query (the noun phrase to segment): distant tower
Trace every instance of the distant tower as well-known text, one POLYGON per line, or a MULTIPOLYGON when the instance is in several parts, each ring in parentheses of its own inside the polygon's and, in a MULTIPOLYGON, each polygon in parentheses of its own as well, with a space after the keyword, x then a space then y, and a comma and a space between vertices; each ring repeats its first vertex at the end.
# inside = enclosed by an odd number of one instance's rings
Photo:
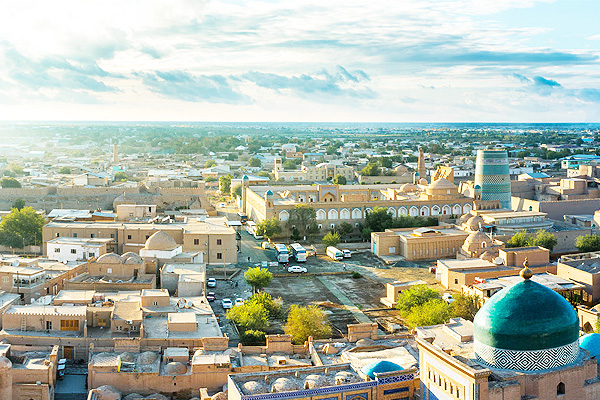
POLYGON ((242 205, 242 211, 245 215, 247 211, 246 200, 246 191, 249 185, 249 177, 245 174, 242 179, 241 197, 242 205))
POLYGON ((118 144, 115 142, 113 145, 113 153, 112 160, 115 164, 119 162, 118 148, 118 144))
POLYGON ((274 170, 279 171, 283 171, 284 169, 282 161, 282 158, 277 157, 274 161, 274 170))
POLYGON ((509 173, 508 156, 506 150, 478 150, 477 155, 475 174, 475 185, 479 185, 481 189, 481 200, 496 200, 500 201, 502 208, 511 209, 511 186, 509 173))
POLYGON ((425 164, 424 152, 422 148, 419 148, 419 152, 418 161, 417 171, 419 174, 421 178, 423 178, 427 179, 427 173, 426 169, 425 164))

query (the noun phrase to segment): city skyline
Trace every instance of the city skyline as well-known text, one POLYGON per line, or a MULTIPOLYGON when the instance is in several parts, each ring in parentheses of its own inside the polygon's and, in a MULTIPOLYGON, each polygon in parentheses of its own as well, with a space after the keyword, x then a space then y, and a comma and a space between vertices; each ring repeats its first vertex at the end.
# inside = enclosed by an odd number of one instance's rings
POLYGON ((289 3, 273 1, 183 1, 166 4, 159 2, 61 2, 53 3, 23 2, 5 7, 0 26, 0 120, 149 120, 215 121, 466 122, 596 122, 600 120, 600 89, 599 56, 600 32, 593 21, 600 8, 594 1, 498 1, 458 0, 454 1, 408 1, 397 4, 330 1, 326 5, 311 1, 289 3))

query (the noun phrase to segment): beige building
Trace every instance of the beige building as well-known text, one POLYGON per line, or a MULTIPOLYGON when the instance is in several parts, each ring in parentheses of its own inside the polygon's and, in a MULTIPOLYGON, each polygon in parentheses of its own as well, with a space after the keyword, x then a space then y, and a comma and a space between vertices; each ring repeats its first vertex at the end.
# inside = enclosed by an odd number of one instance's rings
POLYGON ((417 281, 412 281, 408 282, 396 281, 390 283, 386 283, 386 297, 380 298, 380 302, 389 308, 395 308, 397 304, 397 300, 399 295, 403 292, 410 289, 412 286, 419 285, 426 285, 427 283, 421 279, 417 281))
POLYGON ((342 175, 349 181, 354 180, 354 170, 352 167, 341 164, 329 163, 322 163, 315 165, 303 164, 299 170, 284 170, 282 160, 281 158, 276 158, 273 172, 275 180, 279 181, 300 182, 306 182, 325 181, 330 180, 337 175, 342 175))
POLYGON ((148 239, 155 233, 161 231, 169 235, 184 252, 203 252, 205 256, 204 261, 210 264, 227 264, 237 262, 237 251, 235 230, 227 226, 225 217, 184 217, 171 223, 129 222, 51 222, 44 226, 42 233, 45 253, 47 249, 47 242, 59 237, 98 238, 109 238, 114 240, 114 244, 107 249, 120 254, 128 252, 139 253, 144 247, 148 239))
POLYGON ((411 228, 395 229, 388 229, 384 232, 371 232, 371 251, 379 257, 394 256, 400 256, 410 261, 418 260, 435 259, 455 256, 458 250, 462 245, 469 234, 449 226, 445 227, 436 226, 436 227, 411 228))
POLYGON ((582 303, 588 306, 594 306, 600 302, 600 252, 592 252, 590 253, 581 253, 562 256, 557 263, 557 275, 563 278, 572 280, 583 285, 584 289, 582 296, 582 303))

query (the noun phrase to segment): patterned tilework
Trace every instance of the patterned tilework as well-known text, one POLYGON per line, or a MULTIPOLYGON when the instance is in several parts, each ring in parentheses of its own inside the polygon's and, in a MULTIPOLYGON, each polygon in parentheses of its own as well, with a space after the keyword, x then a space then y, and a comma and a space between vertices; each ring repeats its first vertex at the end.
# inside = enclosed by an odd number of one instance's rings
POLYGON ((307 397, 335 393, 358 390, 365 388, 369 388, 377 386, 377 381, 367 381, 359 383, 313 389, 292 391, 291 392, 273 393, 254 395, 241 395, 241 400, 264 400, 287 399, 307 397))
POLYGON ((574 362, 577 358, 579 354, 578 340, 572 343, 564 346, 549 349, 522 351, 495 348, 474 340, 474 349, 478 361, 486 365, 494 368, 521 371, 536 371, 560 367, 574 362))
POLYGON ((475 177, 475 183, 481 187, 481 200, 499 200, 504 208, 510 209, 511 191, 508 161, 507 151, 501 151, 479 150, 477 154, 475 177))

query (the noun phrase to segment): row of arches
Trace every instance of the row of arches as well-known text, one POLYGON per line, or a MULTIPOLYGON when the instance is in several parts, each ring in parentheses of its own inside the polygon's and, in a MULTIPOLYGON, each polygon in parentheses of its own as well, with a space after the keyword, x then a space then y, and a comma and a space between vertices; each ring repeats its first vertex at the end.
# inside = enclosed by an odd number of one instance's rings
MULTIPOLYGON (((419 216, 460 215, 470 213, 473 207, 469 202, 462 205, 460 204, 448 205, 450 204, 427 206, 429 205, 417 206, 402 206, 397 208, 393 207, 388 207, 388 212, 394 217, 410 215, 414 217, 419 216)), ((354 220, 361 219, 369 212, 373 210, 370 206, 363 211, 361 208, 342 208, 341 210, 333 209, 326 210, 322 209, 316 210, 316 220, 354 220)), ((281 210, 278 217, 280 221, 287 221, 289 218, 289 212, 286 210, 281 210)))

